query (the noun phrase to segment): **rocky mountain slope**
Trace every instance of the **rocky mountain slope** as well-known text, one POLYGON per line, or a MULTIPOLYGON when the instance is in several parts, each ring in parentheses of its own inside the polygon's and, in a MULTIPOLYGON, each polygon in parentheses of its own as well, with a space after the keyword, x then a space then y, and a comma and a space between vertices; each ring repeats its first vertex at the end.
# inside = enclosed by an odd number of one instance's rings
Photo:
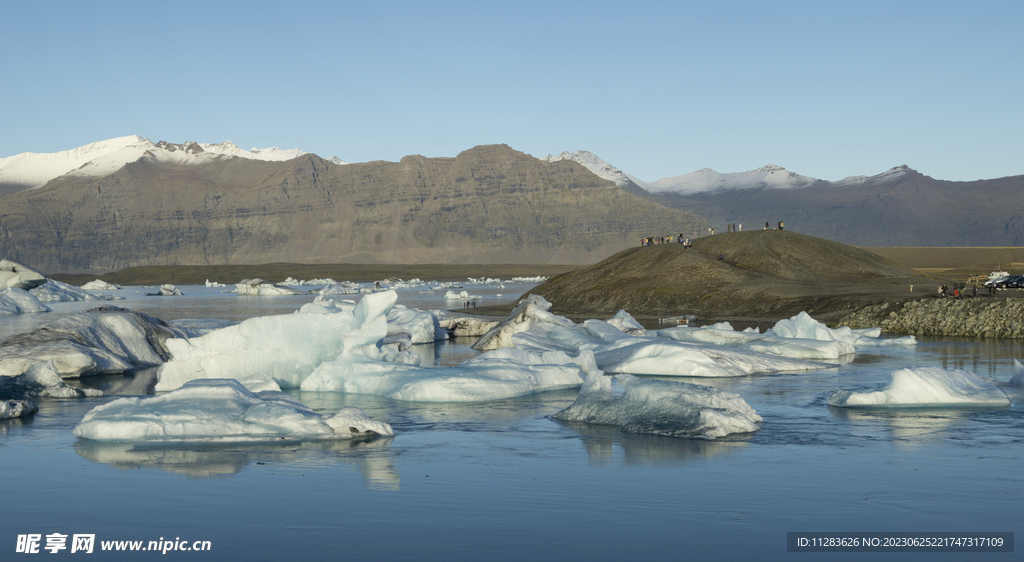
POLYGON ((571 161, 544 162, 503 145, 479 146, 452 158, 405 157, 402 161, 339 165, 310 154, 282 162, 226 157, 203 163, 187 164, 143 157, 104 177, 63 176, 35 189, 20 191, 0 199, 0 251, 4 256, 48 272, 101 272, 135 266, 176 264, 191 265, 287 262, 300 263, 591 263, 635 244, 643 237, 682 232, 691 236, 707 228, 698 216, 637 198, 571 161))

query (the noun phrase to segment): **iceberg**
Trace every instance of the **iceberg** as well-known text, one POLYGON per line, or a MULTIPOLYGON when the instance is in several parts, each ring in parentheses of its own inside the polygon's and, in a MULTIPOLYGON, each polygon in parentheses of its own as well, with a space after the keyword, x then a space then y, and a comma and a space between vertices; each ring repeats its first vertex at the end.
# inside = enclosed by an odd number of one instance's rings
POLYGON ((185 337, 185 332, 163 321, 144 314, 112 306, 105 306, 84 312, 66 315, 46 323, 33 330, 0 340, 0 375, 16 375, 24 372, 30 365, 51 359, 62 377, 76 377, 84 374, 120 372, 142 366, 159 365, 170 357, 165 342, 172 338, 185 337))
POLYGON ((664 329, 653 332, 659 337, 683 342, 711 344, 780 356, 812 360, 836 360, 854 355, 856 350, 853 345, 844 341, 812 339, 774 336, 769 331, 762 335, 754 331, 735 332, 730 324, 726 322, 704 327, 681 327, 664 329))
POLYGON ((34 269, 16 262, 5 259, 0 260, 0 289, 15 288, 29 290, 44 284, 47 280, 45 276, 34 269))
POLYGON ((624 310, 619 310, 607 323, 617 328, 628 335, 633 335, 642 336, 647 335, 647 330, 629 314, 624 310))
POLYGON ((411 344, 431 343, 437 341, 443 341, 449 339, 449 331, 441 327, 436 313, 432 311, 424 311, 399 305, 395 305, 386 315, 388 324, 396 326, 410 334, 411 344))
POLYGON ((301 384, 302 391, 328 391, 376 395, 403 401, 448 402, 475 402, 499 400, 554 390, 579 387, 582 383, 586 368, 596 370, 591 356, 585 355, 581 360, 574 360, 561 352, 533 353, 521 350, 505 349, 488 352, 454 367, 424 368, 404 361, 400 354, 389 354, 372 346, 349 350, 334 361, 322 364, 301 384))
POLYGON ((512 336, 517 333, 527 331, 537 322, 544 322, 564 326, 576 326, 572 322, 562 317, 556 316, 548 312, 552 304, 541 296, 531 294, 518 304, 506 319, 500 322, 477 340, 471 347, 479 351, 484 351, 512 347, 512 336))
POLYGON ((557 420, 619 426, 624 432, 662 435, 682 438, 713 439, 736 433, 750 433, 758 430, 762 418, 738 395, 707 386, 681 382, 638 378, 630 375, 618 375, 614 377, 625 389, 621 395, 613 395, 610 378, 597 371, 589 374, 575 403, 551 416, 557 420))
POLYGON ((343 439, 394 434, 390 425, 369 419, 360 408, 346 407, 331 415, 321 415, 308 408, 292 396, 276 391, 251 392, 235 380, 209 379, 189 382, 177 390, 159 396, 123 398, 97 407, 89 411, 72 432, 78 437, 100 441, 145 441, 149 442, 216 441, 221 442, 288 439, 343 439))
POLYGON ((0 290, 0 314, 17 314, 50 312, 52 310, 45 305, 36 297, 23 289, 11 287, 6 289, 0 290))
POLYGON ((1009 382, 1005 383, 964 370, 947 370, 936 367, 905 368, 893 372, 888 383, 873 391, 839 390, 829 397, 828 405, 839 407, 946 407, 953 406, 1008 407, 1019 397, 1024 389, 1024 368, 1015 359, 1015 375, 1009 382))
POLYGON ((765 332, 767 334, 784 338, 800 338, 827 341, 843 341, 856 347, 877 346, 902 346, 917 345, 916 336, 880 339, 881 329, 877 327, 864 329, 852 329, 846 326, 835 329, 830 329, 822 323, 815 320, 804 311, 789 319, 781 320, 771 329, 765 332))
POLYGON ((124 297, 109 295, 89 293, 77 287, 50 279, 48 279, 45 283, 29 291, 34 296, 42 302, 64 302, 87 301, 110 300, 123 300, 124 297))
POLYGON ((172 284, 163 284, 160 288, 158 293, 149 294, 149 296, 182 296, 182 293, 172 284))
POLYGON ((118 285, 108 283, 100 279, 96 279, 81 286, 82 289, 87 290, 120 290, 123 288, 118 285))
POLYGON ((212 282, 208 279, 206 279, 205 282, 205 286, 209 288, 219 288, 226 287, 226 285, 218 282, 212 282))
POLYGON ((236 293, 240 296, 270 296, 297 295, 308 294, 307 292, 293 289, 282 284, 270 283, 258 278, 244 280, 236 284, 236 293))
POLYGON ((103 391, 92 389, 77 389, 69 386, 64 382, 52 361, 43 361, 29 366, 22 374, 6 376, 0 376, 0 399, 20 399, 45 397, 52 398, 74 398, 103 396, 103 391))
MULTIPOLYGON (((545 312, 533 315, 534 319, 528 330, 512 334, 509 339, 512 346, 537 352, 558 350, 574 356, 581 350, 592 350, 599 369, 611 373, 696 377, 734 377, 759 373, 804 371, 829 367, 833 365, 803 359, 782 357, 745 349, 735 349, 719 345, 691 343, 650 336, 631 336, 610 323, 599 320, 586 320, 581 327, 566 319, 545 312)), ((512 326, 523 326, 527 322, 520 322, 512 326)))
POLYGON ((387 334, 386 314, 395 304, 398 295, 393 290, 366 295, 351 310, 346 306, 337 307, 336 313, 322 313, 323 303, 309 303, 320 308, 322 312, 311 312, 306 307, 294 314, 251 318, 236 325, 213 331, 203 336, 191 339, 175 338, 165 342, 172 358, 160 367, 156 391, 173 390, 194 379, 213 378, 240 379, 257 376, 262 386, 271 380, 282 388, 296 388, 323 362, 336 359, 346 345, 354 346, 375 344, 387 334))
POLYGON ((38 407, 33 402, 24 400, 0 400, 0 420, 24 417, 34 414, 38 411, 38 407))
POLYGON ((438 311, 437 314, 440 327, 451 333, 451 337, 474 337, 479 338, 498 325, 501 322, 489 318, 459 314, 446 311, 438 311))
POLYGON ((466 291, 457 292, 450 290, 445 293, 444 299, 450 301, 456 301, 460 300, 464 301, 469 300, 479 300, 484 297, 476 295, 471 295, 466 291))

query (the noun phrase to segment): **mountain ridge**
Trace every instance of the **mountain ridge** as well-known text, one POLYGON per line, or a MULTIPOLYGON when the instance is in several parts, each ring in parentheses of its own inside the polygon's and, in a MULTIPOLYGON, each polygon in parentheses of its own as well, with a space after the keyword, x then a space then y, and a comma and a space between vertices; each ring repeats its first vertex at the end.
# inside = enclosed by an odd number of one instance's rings
POLYGON ((147 265, 195 265, 287 262, 306 263, 589 263, 635 244, 644 236, 683 232, 691 236, 705 229, 705 221, 689 213, 664 207, 629 194, 573 162, 546 163, 501 144, 471 148, 452 158, 403 157, 402 161, 336 165, 311 153, 282 163, 234 158, 195 165, 140 159, 104 177, 70 176, 0 198, 0 248, 6 256, 49 272, 100 272, 147 265))

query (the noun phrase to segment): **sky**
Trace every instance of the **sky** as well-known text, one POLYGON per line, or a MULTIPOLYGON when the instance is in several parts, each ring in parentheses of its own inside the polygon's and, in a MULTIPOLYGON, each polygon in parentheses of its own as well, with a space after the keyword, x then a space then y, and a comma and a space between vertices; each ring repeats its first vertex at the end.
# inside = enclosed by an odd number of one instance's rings
POLYGON ((295 148, 351 162, 396 161, 409 154, 451 157, 476 145, 503 143, 536 157, 584 149, 646 182, 708 168, 727 173, 751 170, 770 163, 807 176, 834 181, 852 175, 873 175, 904 164, 936 179, 966 181, 1024 174, 1024 2, 865 1, 537 2, 301 2, 65 2, 0 0, 0 157, 67 150, 96 141, 136 134, 156 141, 217 143, 229 139, 242 148, 295 148))

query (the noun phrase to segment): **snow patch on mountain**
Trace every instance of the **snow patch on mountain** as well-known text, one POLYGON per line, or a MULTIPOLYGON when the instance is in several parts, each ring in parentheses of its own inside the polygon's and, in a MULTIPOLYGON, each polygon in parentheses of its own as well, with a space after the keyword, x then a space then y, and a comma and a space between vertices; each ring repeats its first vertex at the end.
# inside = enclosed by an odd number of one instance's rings
POLYGON ((911 170, 908 166, 902 165, 890 169, 880 174, 873 176, 850 176, 841 180, 831 183, 835 187, 843 187, 868 183, 883 183, 893 181, 908 174, 911 170))
POLYGON ((293 149, 281 149, 277 147, 273 147, 264 149, 254 148, 248 151, 242 149, 238 147, 231 141, 227 141, 217 144, 198 143, 203 150, 210 153, 267 161, 287 161, 304 155, 308 153, 297 148, 293 149))
POLYGON ((308 154, 298 149, 283 150, 276 147, 264 149, 254 148, 248 151, 239 148, 230 141, 217 144, 203 144, 190 141, 182 144, 174 144, 163 141, 156 143, 137 135, 132 135, 93 143, 63 152, 40 154, 28 152, 0 159, 0 184, 23 185, 30 188, 40 187, 55 178, 67 175, 76 176, 102 177, 114 173, 128 163, 144 159, 157 162, 190 165, 200 164, 224 157, 236 157, 268 161, 284 161, 308 154))
POLYGON ((635 180, 620 170, 612 166, 592 153, 587 151, 576 150, 572 152, 564 151, 556 156, 550 155, 539 159, 551 163, 563 160, 569 160, 574 161, 582 165, 595 174, 603 179, 612 181, 621 187, 635 180))

